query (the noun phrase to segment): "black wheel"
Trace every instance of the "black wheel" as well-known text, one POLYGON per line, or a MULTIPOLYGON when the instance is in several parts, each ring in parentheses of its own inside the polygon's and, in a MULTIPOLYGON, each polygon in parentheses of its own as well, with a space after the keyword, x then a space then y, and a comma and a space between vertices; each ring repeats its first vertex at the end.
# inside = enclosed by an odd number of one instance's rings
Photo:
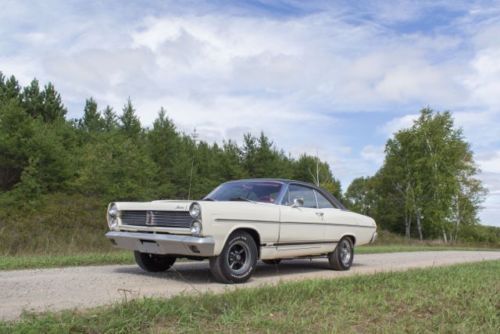
POLYGON ((269 265, 278 265, 281 261, 281 259, 273 259, 271 260, 262 260, 263 263, 269 265))
POLYGON ((251 235, 243 231, 235 231, 228 239, 222 251, 219 256, 210 259, 210 269, 215 279, 222 283, 242 283, 247 281, 251 276, 255 269, 258 255, 257 245, 251 235))
POLYGON ((176 261, 176 257, 171 256, 167 255, 161 255, 157 254, 143 253, 136 251, 134 253, 135 260, 139 267, 146 271, 151 272, 160 272, 168 270, 176 261))
POLYGON ((351 238, 345 237, 340 240, 335 250, 328 254, 329 263, 332 269, 337 270, 348 270, 351 266, 353 261, 354 255, 354 249, 353 244, 351 238))

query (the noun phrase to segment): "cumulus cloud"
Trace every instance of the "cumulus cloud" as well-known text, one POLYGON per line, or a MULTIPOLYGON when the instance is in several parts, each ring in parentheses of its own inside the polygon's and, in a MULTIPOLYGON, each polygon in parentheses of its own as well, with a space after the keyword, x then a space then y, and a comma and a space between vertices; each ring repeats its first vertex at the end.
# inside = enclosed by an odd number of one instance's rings
MULTIPOLYGON (((426 1, 422 2, 404 1, 389 5, 386 1, 346 2, 285 2, 271 6, 252 6, 246 4, 198 2, 185 7, 176 2, 127 3, 90 1, 77 3, 52 0, 32 4, 9 1, 0 12, 0 69, 7 74, 14 74, 25 84, 33 77, 54 83, 68 105, 71 117, 80 117, 85 98, 92 96, 102 105, 109 104, 118 110, 130 96, 144 125, 151 125, 161 105, 187 133, 196 128, 205 140, 240 139, 242 133, 266 131, 279 145, 294 154, 322 152, 345 185, 354 177, 373 173, 382 161, 381 149, 386 138, 399 129, 410 125, 422 106, 451 110, 479 153, 487 152, 500 145, 494 134, 500 132, 499 111, 500 53, 498 8, 480 1, 472 5, 467 2, 426 1), (382 114, 385 122, 373 124, 372 135, 354 136, 346 130, 345 115, 364 114, 382 114)), ((363 116, 350 116, 360 122, 366 122, 363 116)))
POLYGON ((361 154, 362 158, 366 160, 371 161, 379 165, 383 162, 385 154, 384 153, 384 147, 382 146, 378 146, 368 145, 362 148, 361 154))
POLYGON ((414 122, 419 116, 418 114, 410 114, 394 118, 384 124, 380 127, 379 127, 378 131, 385 135, 389 137, 400 130, 408 128, 412 126, 414 122))

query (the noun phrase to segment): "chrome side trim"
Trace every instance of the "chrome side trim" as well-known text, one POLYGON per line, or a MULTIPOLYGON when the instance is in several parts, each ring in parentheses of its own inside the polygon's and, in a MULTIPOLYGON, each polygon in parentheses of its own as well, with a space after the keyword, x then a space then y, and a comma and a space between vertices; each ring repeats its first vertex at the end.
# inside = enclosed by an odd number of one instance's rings
POLYGON ((239 222, 262 223, 276 223, 283 224, 306 225, 314 225, 333 226, 354 227, 369 228, 376 229, 376 226, 363 225, 351 224, 344 224, 317 222, 319 223, 313 222, 285 222, 260 220, 242 219, 232 219, 218 218, 214 220, 217 222, 239 222))

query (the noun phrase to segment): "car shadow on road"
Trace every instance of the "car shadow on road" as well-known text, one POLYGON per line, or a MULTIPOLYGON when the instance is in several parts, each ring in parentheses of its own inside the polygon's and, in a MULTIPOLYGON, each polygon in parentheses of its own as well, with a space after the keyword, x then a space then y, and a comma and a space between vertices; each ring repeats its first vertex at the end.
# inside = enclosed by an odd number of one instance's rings
MULTIPOLYGON (((253 277, 270 277, 278 275, 281 276, 286 276, 300 274, 304 274, 316 272, 327 271, 332 271, 327 260, 325 259, 296 259, 294 260, 286 260, 282 262, 278 265, 268 265, 260 263, 255 272, 253 277)), ((358 264, 353 264, 353 267, 358 267, 358 264)))
MULTIPOLYGON (((194 284, 212 283, 215 282, 210 272, 207 260, 200 262, 180 262, 175 264, 172 268, 165 272, 157 273, 146 272, 138 267, 130 266, 117 268, 116 272, 133 275, 139 275, 152 278, 165 279, 194 284)), ((256 269, 253 275, 252 279, 279 277, 290 276, 331 270, 326 259, 298 259, 294 260, 286 260, 277 265, 267 265, 259 261, 256 269)), ((358 267, 363 265, 354 263, 352 267, 358 267)))
POLYGON ((146 277, 185 282, 193 284, 211 283, 214 282, 209 269, 208 262, 191 262, 187 263, 182 263, 176 264, 166 272, 161 272, 157 273, 147 272, 136 266, 137 267, 130 266, 118 268, 115 271, 119 273, 133 275, 137 275, 146 277))

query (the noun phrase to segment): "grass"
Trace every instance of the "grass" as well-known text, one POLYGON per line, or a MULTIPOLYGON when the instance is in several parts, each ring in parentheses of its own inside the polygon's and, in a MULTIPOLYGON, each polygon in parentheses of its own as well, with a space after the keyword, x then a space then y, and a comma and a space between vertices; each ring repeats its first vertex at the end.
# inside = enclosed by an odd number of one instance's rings
POLYGON ((314 280, 282 283, 276 286, 238 290, 221 294, 210 294, 178 296, 170 299, 144 299, 83 311, 68 311, 35 315, 26 314, 22 320, 12 323, 0 323, 0 333, 51 333, 66 332, 89 333, 160 333, 216 333, 220 332, 233 333, 247 332, 256 333, 301 333, 306 332, 335 333, 399 333, 403 332, 418 333, 498 333, 500 328, 500 316, 498 311, 500 306, 500 261, 484 262, 402 272, 349 277, 331 280, 314 280))
POLYGON ((42 255, 61 254, 72 254, 106 252, 112 251, 111 243, 104 236, 108 229, 105 217, 106 203, 98 198, 79 195, 52 194, 43 196, 37 207, 23 210, 12 207, 0 207, 0 256, 44 254, 42 255))
POLYGON ((447 246, 431 245, 415 245, 396 244, 392 245, 369 245, 357 247, 355 250, 356 254, 368 254, 385 253, 404 252, 427 251, 448 251, 452 250, 471 251, 500 251, 500 249, 472 246, 457 246, 451 245, 447 246))
POLYGON ((132 252, 126 251, 115 251, 117 252, 97 253, 88 253, 65 255, 52 255, 30 256, 0 256, 0 270, 30 269, 31 268, 48 268, 74 266, 99 265, 114 264, 129 264, 134 262, 132 252))

